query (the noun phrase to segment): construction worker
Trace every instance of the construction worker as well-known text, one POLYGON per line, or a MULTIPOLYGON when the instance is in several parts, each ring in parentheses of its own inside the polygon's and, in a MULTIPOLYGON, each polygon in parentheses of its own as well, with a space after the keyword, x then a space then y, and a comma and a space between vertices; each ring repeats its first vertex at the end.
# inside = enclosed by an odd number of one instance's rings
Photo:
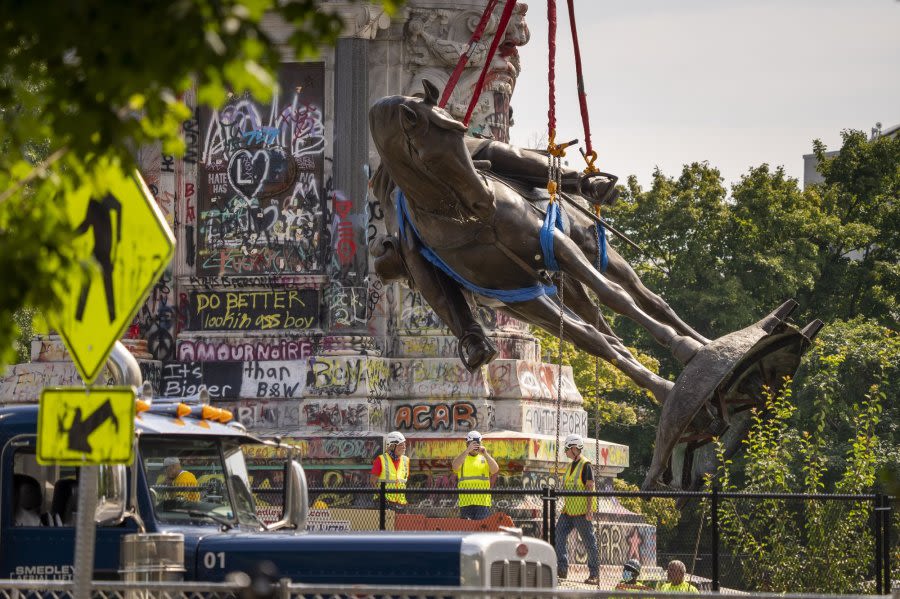
MULTIPOLYGON (((466 435, 466 448, 452 460, 452 469, 457 478, 458 489, 489 489, 491 484, 490 477, 496 474, 499 470, 499 466, 482 443, 482 434, 473 430, 466 435)), ((491 502, 491 494, 459 494, 458 499, 461 518, 472 520, 481 520, 489 517, 491 502)))
MULTIPOLYGON (((577 530, 585 546, 588 560, 589 578, 585 580, 585 584, 598 585, 599 565, 598 547, 593 528, 593 519, 596 506, 596 497, 571 496, 565 497, 562 512, 556 524, 555 546, 557 555, 559 580, 566 578, 568 569, 567 544, 569 535, 573 529, 577 530)), ((575 434, 569 434, 564 441, 565 454, 571 461, 565 472, 563 489, 569 491, 594 491, 594 483, 591 463, 581 454, 584 444, 582 436, 575 434)))
POLYGON ((179 457, 165 457, 163 464, 164 468, 164 478, 162 482, 168 486, 189 487, 193 491, 175 492, 164 493, 164 497, 170 499, 176 498, 194 502, 200 502, 200 494, 197 479, 191 472, 182 469, 181 463, 179 457))
POLYGON ((622 580, 615 586, 615 590, 648 591, 653 589, 637 581, 641 571, 641 566, 639 561, 635 559, 629 559, 623 566, 622 580))
POLYGON ((684 580, 686 571, 686 567, 684 563, 678 560, 673 560, 669 562, 667 569, 667 582, 661 585, 658 590, 664 592, 687 593, 700 593, 696 586, 684 580))
MULTIPOLYGON (((406 440, 403 434, 398 431, 391 431, 386 438, 386 452, 380 455, 374 460, 370 475, 370 485, 379 486, 384 481, 387 490, 394 490, 394 492, 386 492, 386 498, 389 509, 396 511, 403 511, 407 503, 406 496, 402 491, 405 487, 409 476, 409 458, 405 455, 406 449, 406 440)), ((375 494, 375 499, 379 501, 379 494, 375 494)))

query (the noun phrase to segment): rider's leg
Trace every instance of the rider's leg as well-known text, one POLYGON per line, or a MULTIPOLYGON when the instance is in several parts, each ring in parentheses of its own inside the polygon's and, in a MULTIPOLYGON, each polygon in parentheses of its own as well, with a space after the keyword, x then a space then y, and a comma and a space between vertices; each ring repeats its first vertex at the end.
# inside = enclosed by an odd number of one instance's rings
POLYGON ((498 353, 497 349, 487 337, 482 327, 475 317, 458 284, 425 259, 420 253, 411 228, 407 227, 407 234, 401 242, 404 262, 412 280, 426 301, 450 329, 452 333, 458 339, 461 359, 470 371, 490 362, 498 353))
MULTIPOLYGON (((606 360, 630 377, 637 385, 650 391, 660 403, 664 401, 669 390, 673 387, 673 383, 662 378, 650 371, 629 354, 623 355, 612 346, 609 338, 598 331, 592 326, 564 311, 563 337, 581 349, 606 360)), ((505 310, 515 316, 540 327, 552 334, 559 335, 560 313, 558 305, 549 296, 542 296, 533 300, 508 305, 505 310)))

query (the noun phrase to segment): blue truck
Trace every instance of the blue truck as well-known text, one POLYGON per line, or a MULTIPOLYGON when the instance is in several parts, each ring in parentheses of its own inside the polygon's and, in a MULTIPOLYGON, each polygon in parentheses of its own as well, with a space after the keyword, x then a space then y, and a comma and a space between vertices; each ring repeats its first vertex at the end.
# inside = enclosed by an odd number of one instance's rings
MULTIPOLYGON (((281 576, 301 583, 345 585, 349 584, 554 587, 556 583, 556 552, 544 541, 511 532, 483 533, 391 533, 315 534, 306 531, 308 508, 305 476, 298 460, 285 459, 282 520, 268 526, 258 517, 243 448, 269 442, 255 436, 238 423, 224 422, 221 412, 202 406, 156 400, 136 417, 136 455, 133 465, 99 466, 93 579, 118 579, 123 569, 121 558, 123 540, 137 533, 180 533, 184 540, 183 580, 219 582, 233 571, 252 572, 264 559, 274 564, 281 576), (176 467, 191 475, 169 476, 176 467)), ((0 407, 0 578, 57 580, 74 578, 75 517, 79 471, 77 467, 39 464, 36 458, 38 405, 0 407)))

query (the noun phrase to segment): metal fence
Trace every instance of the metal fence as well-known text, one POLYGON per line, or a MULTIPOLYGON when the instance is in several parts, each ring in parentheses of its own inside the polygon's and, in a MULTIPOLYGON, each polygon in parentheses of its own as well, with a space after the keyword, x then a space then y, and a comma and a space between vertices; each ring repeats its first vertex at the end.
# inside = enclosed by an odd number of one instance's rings
MULTIPOLYGON (((890 498, 879 494, 862 495, 689 492, 562 491, 551 488, 491 488, 492 505, 489 516, 481 521, 460 519, 459 496, 484 492, 442 488, 406 488, 406 506, 393 503, 390 489, 315 487, 310 489, 308 530, 335 534, 364 530, 415 531, 419 530, 490 531, 505 526, 518 526, 525 534, 549 541, 560 554, 564 542, 557 533, 566 498, 593 498, 597 503, 591 528, 597 547, 591 551, 576 529, 564 540, 569 564, 560 588, 583 588, 597 562, 598 588, 611 589, 621 580, 623 562, 634 558, 642 564, 640 581, 653 589, 666 581, 666 566, 674 559, 686 564, 687 580, 702 590, 779 591, 846 593, 887 593, 892 579, 900 581, 900 535, 896 534, 900 517, 890 498)), ((257 489, 262 519, 273 521, 281 515, 279 489, 257 489)))
MULTIPOLYGON (((273 582, 254 580, 245 577, 243 581, 224 583, 145 583, 93 582, 90 599, 387 599, 437 599, 441 598, 472 599, 597 599, 597 590, 460 588, 454 587, 408 587, 364 586, 343 587, 294 584, 287 580, 273 582)), ((67 581, 24 581, 0 580, 0 599, 88 599, 74 596, 73 583, 67 581)), ((754 599, 824 599, 837 596, 822 594, 774 594, 755 593, 745 595, 754 599)), ((667 599, 689 599, 698 595, 692 594, 646 592, 641 597, 667 599)), ((633 592, 611 590, 603 592, 603 597, 635 597, 633 592)), ((873 599, 873 595, 843 595, 840 599, 873 599)), ((883 599, 900 599, 900 592, 895 591, 893 596, 885 595, 883 599)), ((711 593, 713 597, 726 595, 711 593)))

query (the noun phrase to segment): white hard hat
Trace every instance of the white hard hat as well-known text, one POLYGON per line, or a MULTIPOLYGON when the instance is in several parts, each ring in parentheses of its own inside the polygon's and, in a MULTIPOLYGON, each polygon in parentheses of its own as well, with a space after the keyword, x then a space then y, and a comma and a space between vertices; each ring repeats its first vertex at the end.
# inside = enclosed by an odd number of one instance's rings
POLYGON ((386 440, 388 445, 392 445, 401 443, 405 443, 406 439, 402 433, 398 431, 392 431, 387 435, 386 440))
POLYGON ((482 439, 481 433, 475 430, 468 432, 466 439, 466 443, 475 442, 481 443, 482 439))
POLYGON ((583 439, 580 435, 576 434, 569 434, 565 439, 564 443, 564 447, 567 449, 571 447, 583 448, 584 444, 583 439))
POLYGON ((180 461, 178 457, 166 457, 163 462, 164 467, 167 467, 175 465, 180 465, 180 461))

